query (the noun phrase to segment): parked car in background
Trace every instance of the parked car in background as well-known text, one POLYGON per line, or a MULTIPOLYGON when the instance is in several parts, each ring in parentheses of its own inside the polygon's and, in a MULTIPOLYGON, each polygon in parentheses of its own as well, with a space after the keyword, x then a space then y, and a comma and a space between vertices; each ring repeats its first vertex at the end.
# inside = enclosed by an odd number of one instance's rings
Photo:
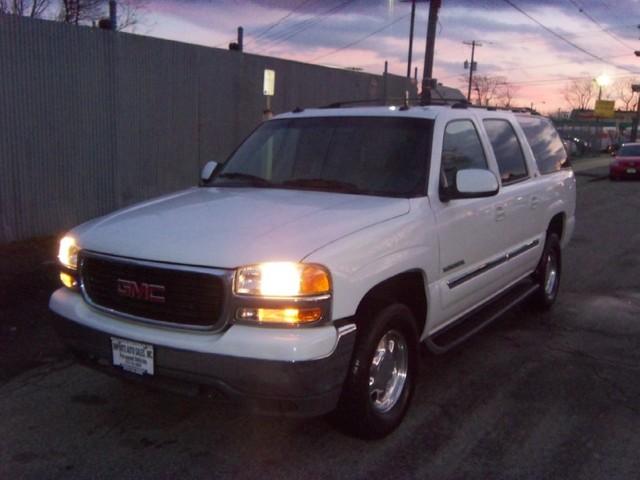
POLYGON ((613 158, 610 165, 610 173, 609 175, 611 180, 618 180, 624 178, 640 178, 640 143, 624 143, 613 158))
POLYGON ((563 137, 562 141, 568 156, 572 158, 576 156, 578 153, 578 148, 575 142, 570 139, 564 138, 563 137))
POLYGON ((578 137, 570 136, 563 137, 563 141, 565 144, 569 144, 569 149, 567 150, 570 156, 582 156, 588 153, 591 149, 591 144, 587 141, 578 137))

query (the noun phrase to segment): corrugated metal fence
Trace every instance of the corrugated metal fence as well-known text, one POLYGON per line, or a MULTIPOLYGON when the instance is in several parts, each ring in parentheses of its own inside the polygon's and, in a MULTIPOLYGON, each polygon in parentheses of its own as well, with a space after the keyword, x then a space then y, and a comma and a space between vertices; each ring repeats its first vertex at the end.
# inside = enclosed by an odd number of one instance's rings
POLYGON ((76 224, 140 200, 195 184, 202 164, 211 159, 221 160, 260 122, 265 103, 262 93, 263 69, 276 70, 276 93, 271 105, 275 113, 301 106, 315 106, 348 99, 380 98, 385 94, 400 98, 407 89, 415 96, 415 86, 400 76, 379 76, 150 38, 11 16, 0 15, 0 243, 59 232, 76 224))

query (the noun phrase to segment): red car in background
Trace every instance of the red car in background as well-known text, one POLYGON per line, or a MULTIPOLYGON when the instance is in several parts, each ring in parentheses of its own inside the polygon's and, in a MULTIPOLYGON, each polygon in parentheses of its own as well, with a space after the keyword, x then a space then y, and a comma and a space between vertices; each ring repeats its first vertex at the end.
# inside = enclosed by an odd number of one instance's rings
POLYGON ((609 175, 611 180, 618 180, 624 178, 640 178, 640 143, 624 143, 617 152, 610 165, 610 173, 609 175))

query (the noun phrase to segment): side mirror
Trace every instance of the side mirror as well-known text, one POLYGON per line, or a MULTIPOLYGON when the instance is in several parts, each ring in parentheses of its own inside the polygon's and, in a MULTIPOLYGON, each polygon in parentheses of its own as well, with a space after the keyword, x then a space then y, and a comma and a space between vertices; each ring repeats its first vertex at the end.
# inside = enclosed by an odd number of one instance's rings
POLYGON ((210 180, 213 173, 215 169, 218 165, 218 163, 214 161, 209 161, 202 167, 200 178, 202 182, 206 182, 210 180))
POLYGON ((491 171, 483 169, 464 169, 456 172, 454 184, 442 189, 440 197, 442 201, 448 201, 454 199, 463 199, 489 197, 497 194, 499 190, 499 186, 497 178, 491 171))

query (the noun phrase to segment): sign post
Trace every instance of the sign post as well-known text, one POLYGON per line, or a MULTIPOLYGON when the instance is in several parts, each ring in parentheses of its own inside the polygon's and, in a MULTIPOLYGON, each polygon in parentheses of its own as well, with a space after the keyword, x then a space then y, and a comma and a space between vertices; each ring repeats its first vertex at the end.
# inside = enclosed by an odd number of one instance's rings
POLYGON ((275 93, 275 78, 276 74, 274 70, 266 69, 264 70, 263 85, 263 93, 266 98, 266 108, 264 112, 265 121, 266 120, 272 117, 271 105, 271 98, 275 93))
MULTIPOLYGON (((263 85, 263 93, 266 98, 266 107, 263 113, 263 122, 271 119, 273 115, 271 108, 271 98, 275 93, 275 78, 276 74, 274 70, 266 69, 264 70, 263 85)), ((271 180, 272 176, 273 162, 274 155, 273 148, 273 138, 269 138, 267 141, 267 155, 263 174, 266 179, 271 180)))

